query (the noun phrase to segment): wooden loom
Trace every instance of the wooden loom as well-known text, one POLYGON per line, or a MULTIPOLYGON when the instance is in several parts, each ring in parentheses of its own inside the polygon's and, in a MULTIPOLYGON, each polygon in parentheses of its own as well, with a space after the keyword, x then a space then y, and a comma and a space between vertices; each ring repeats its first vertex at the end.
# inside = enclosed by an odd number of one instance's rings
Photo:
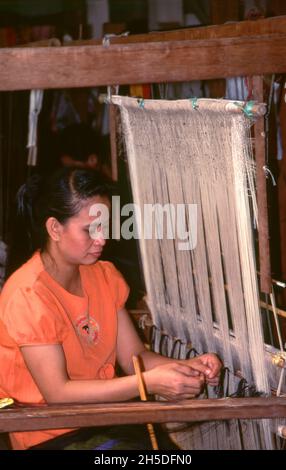
MULTIPOLYGON (((170 82, 203 79, 213 79, 237 76, 253 76, 255 97, 259 101, 263 101, 262 75, 272 73, 286 73, 286 68, 286 17, 272 19, 195 29, 111 39, 108 48, 95 41, 75 42, 70 46, 49 48, 42 44, 32 47, 0 50, 0 90, 5 91, 9 90, 65 88, 125 84, 170 82)), ((234 418, 261 418, 284 417, 286 404, 283 398, 250 398, 248 399, 228 399, 186 402, 174 405, 165 403, 94 405, 71 405, 16 408, 12 410, 2 410, 0 416, 0 432, 5 432, 66 427, 80 427, 113 424, 180 421, 229 419, 234 418)), ((265 151, 264 137, 262 136, 264 123, 262 119, 257 122, 255 130, 256 144, 258 205, 260 225, 259 240, 261 280, 261 290, 269 294, 271 283, 265 174, 263 170, 265 151)), ((113 174, 116 175, 116 165, 113 159, 113 174)))

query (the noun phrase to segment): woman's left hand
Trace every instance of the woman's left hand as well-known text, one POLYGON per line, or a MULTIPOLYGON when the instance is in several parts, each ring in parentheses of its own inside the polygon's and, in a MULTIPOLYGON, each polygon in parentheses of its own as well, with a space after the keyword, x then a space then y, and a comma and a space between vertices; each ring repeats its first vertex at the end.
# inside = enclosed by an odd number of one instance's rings
POLYGON ((207 353, 188 360, 186 362, 190 367, 196 371, 204 374, 206 382, 210 385, 214 386, 218 385, 220 372, 222 367, 222 363, 217 355, 213 353, 207 353))

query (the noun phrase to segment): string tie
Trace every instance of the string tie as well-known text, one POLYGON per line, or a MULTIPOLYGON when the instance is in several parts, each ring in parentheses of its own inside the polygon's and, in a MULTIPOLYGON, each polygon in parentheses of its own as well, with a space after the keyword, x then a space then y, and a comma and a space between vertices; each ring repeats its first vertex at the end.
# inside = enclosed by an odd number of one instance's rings
POLYGON ((254 104, 255 106, 255 101, 251 100, 246 102, 244 103, 246 104, 242 104, 238 102, 234 102, 234 105, 238 106, 242 111, 247 118, 249 119, 253 119, 254 115, 253 110, 254 104))
POLYGON ((144 109, 145 105, 145 102, 143 98, 140 98, 136 101, 138 101, 139 108, 144 109))
POLYGON ((198 103, 196 102, 198 102, 198 98, 196 97, 192 98, 190 100, 192 104, 192 108, 195 110, 197 110, 199 107, 198 103))

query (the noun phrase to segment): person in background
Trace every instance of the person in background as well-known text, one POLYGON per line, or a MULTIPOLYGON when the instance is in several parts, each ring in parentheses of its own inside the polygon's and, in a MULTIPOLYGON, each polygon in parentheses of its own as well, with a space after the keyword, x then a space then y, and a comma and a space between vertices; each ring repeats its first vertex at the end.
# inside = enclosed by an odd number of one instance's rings
POLYGON ((95 169, 110 177, 110 170, 107 164, 109 157, 109 147, 108 136, 104 137, 97 133, 88 125, 84 123, 76 123, 70 125, 59 132, 57 137, 58 145, 57 154, 58 152, 60 166, 66 167, 85 168, 95 169))
MULTIPOLYGON (((99 260, 106 241, 106 229, 111 206, 112 189, 108 180, 100 172, 89 169, 64 168, 44 180, 35 175, 18 191, 18 215, 21 219, 21 231, 28 243, 26 253, 30 258, 12 274, 5 284, 0 297, 0 397, 9 396, 22 403, 28 404, 91 403, 124 402, 139 396, 136 376, 133 369, 132 356, 139 356, 144 367, 143 377, 148 393, 160 396, 167 400, 189 399, 198 396, 204 384, 217 385, 221 366, 219 358, 214 354, 204 354, 188 360, 174 360, 146 350, 136 332, 125 308, 129 289, 122 276, 112 263, 99 260), (115 364, 120 366, 125 376, 116 377, 115 364)), ((97 449, 102 448, 98 429, 79 430, 58 429, 12 433, 10 437, 14 449, 97 449)), ((112 428, 112 448, 135 449, 145 448, 141 427, 132 428, 112 428)))

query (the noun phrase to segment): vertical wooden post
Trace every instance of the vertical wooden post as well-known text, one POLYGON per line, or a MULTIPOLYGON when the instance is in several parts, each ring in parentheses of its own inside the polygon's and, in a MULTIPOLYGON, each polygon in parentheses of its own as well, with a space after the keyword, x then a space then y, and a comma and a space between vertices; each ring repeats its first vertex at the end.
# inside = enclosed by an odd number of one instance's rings
MULTIPOLYGON (((254 126, 255 148, 256 167, 257 179, 257 193, 258 215, 258 228, 259 250, 260 272, 260 287, 262 292, 269 294, 271 291, 271 263, 270 258, 269 235, 268 210, 267 199, 267 185, 264 167, 266 164, 265 130, 264 117, 259 117, 254 126)), ((259 102, 263 102, 263 76, 253 76, 253 91, 254 99, 259 102)))
MULTIPOLYGON (((118 170, 117 149, 116 127, 116 108, 114 104, 110 103, 109 106, 109 123, 110 137, 111 159, 111 173, 113 181, 118 181, 118 170)), ((115 88, 111 86, 111 90, 112 94, 115 92, 115 88)))

